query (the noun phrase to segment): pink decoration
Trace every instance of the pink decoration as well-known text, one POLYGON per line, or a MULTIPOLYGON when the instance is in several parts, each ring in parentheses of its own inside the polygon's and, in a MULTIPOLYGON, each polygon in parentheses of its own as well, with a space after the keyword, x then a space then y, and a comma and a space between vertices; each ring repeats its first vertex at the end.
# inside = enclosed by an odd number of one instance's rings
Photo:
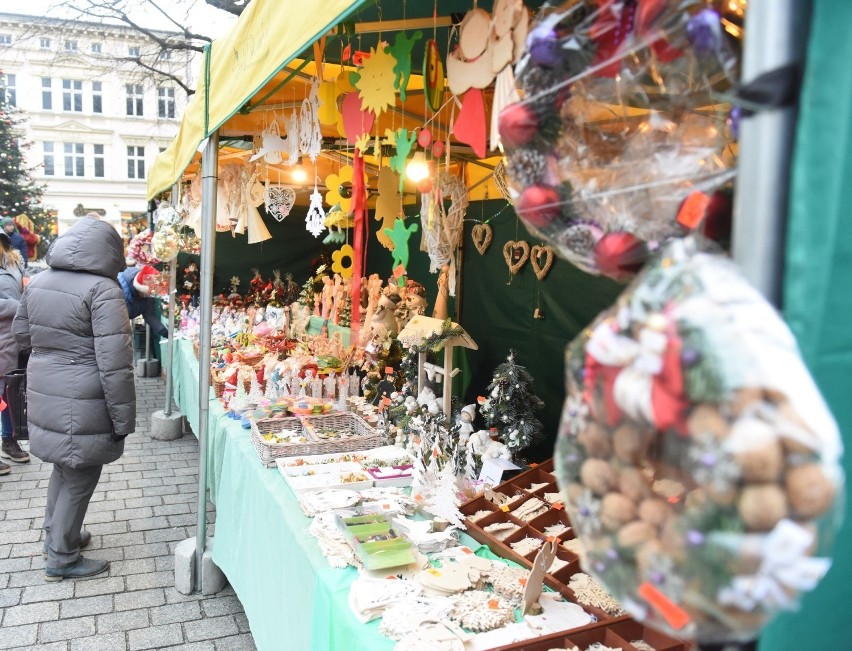
POLYGON ((461 109, 453 127, 453 133, 460 142, 470 145, 477 157, 482 158, 486 157, 486 117, 482 91, 472 87, 464 93, 461 109))
POLYGON ((342 104, 341 112, 343 117, 343 123, 348 143, 354 145, 358 136, 369 133, 373 127, 375 116, 372 112, 363 109, 361 100, 356 92, 345 94, 342 104))

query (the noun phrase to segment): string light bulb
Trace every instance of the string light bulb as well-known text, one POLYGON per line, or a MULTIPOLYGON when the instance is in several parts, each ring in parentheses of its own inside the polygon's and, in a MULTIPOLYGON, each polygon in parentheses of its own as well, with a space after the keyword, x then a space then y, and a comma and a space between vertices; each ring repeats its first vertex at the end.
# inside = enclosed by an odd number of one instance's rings
POLYGON ((407 178, 417 183, 428 177, 430 173, 429 165, 424 153, 422 151, 416 153, 406 166, 406 174, 407 178))
POLYGON ((304 169, 300 168, 295 168, 292 173, 292 178, 294 182, 299 183, 304 183, 307 178, 307 174, 304 169))

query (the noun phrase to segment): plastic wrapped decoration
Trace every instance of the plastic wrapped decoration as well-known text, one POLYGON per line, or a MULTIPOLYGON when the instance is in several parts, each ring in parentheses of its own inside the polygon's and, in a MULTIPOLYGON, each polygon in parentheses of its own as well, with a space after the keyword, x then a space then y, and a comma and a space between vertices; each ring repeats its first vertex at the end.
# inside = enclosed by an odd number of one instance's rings
POLYGON ((795 607, 800 592, 813 589, 829 568, 828 553, 838 526, 843 477, 839 462, 842 452, 838 428, 800 358, 794 337, 774 309, 745 281, 728 258, 701 250, 692 237, 670 241, 608 310, 568 346, 566 358, 567 394, 555 454, 556 468, 567 511, 584 548, 583 569, 601 581, 634 617, 704 643, 752 640, 766 620, 778 610, 795 607))
POLYGON ((161 229, 156 231, 151 239, 151 253, 158 259, 163 262, 169 262, 176 257, 180 249, 180 237, 174 228, 170 226, 165 226, 161 229))
POLYGON ((128 243, 126 250, 126 257, 138 265, 152 265, 157 264, 160 260, 151 252, 151 241, 154 235, 150 230, 146 228, 132 238, 128 243))
POLYGON ((713 193, 733 178, 735 159, 726 120, 728 108, 718 97, 734 86, 738 60, 721 26, 720 17, 704 0, 587 0, 542 9, 527 39, 526 50, 514 71, 524 99, 503 109, 498 122, 508 161, 507 170, 516 211, 530 231, 554 246, 560 255, 585 271, 621 279, 630 278, 662 242, 701 227, 719 205, 727 203, 713 193))

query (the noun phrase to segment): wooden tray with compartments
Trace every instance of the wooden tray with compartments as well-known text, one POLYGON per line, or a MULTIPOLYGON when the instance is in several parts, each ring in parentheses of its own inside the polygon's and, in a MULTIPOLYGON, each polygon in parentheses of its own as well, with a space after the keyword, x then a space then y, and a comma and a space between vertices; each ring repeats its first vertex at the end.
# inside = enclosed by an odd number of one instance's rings
MULTIPOLYGON (((492 492, 512 500, 500 507, 482 493, 462 505, 460 509, 466 518, 467 533, 498 556, 512 560, 527 568, 531 568, 538 549, 521 556, 511 545, 527 537, 547 540, 556 529, 565 529, 556 536, 561 542, 556 556, 565 564, 545 575, 545 584, 575 603, 579 603, 569 585, 572 576, 582 571, 578 555, 562 545, 576 537, 560 500, 555 500, 553 495, 559 491, 553 471, 553 461, 550 459, 517 475, 495 487, 492 492), (530 519, 521 519, 513 515, 534 497, 546 503, 548 509, 530 519), (496 538, 485 528, 496 523, 513 524, 519 528, 502 540, 496 538), (470 518, 478 513, 482 516, 475 520, 470 518), (546 493, 552 501, 545 500, 546 493), (484 511, 491 512, 482 517, 484 511)), ((576 630, 530 640, 520 644, 500 647, 500 651, 518 650, 533 651, 577 647, 582 651, 597 642, 628 651, 637 651, 629 642, 643 640, 658 651, 687 651, 689 644, 645 626, 624 615, 610 614, 596 607, 580 604, 588 612, 596 617, 596 623, 576 630)))

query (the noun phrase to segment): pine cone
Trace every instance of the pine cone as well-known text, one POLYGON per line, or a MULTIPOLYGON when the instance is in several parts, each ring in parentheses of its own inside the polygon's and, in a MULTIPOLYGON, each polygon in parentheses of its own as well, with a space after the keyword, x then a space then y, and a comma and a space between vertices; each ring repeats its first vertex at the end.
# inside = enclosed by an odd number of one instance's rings
POLYGON ((545 158, 542 153, 533 149, 517 149, 509 158, 507 172, 517 188, 524 188, 541 182, 545 174, 546 164, 545 158))

